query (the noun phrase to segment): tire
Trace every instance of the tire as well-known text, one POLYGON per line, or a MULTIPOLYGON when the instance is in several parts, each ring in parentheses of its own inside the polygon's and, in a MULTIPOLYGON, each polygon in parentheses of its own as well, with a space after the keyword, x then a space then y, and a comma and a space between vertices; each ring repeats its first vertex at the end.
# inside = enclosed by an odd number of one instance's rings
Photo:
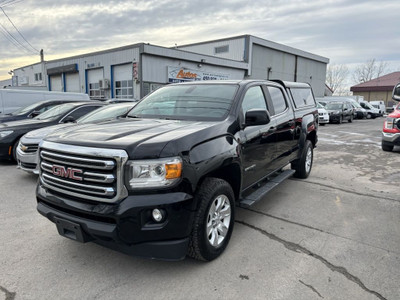
POLYGON ((291 164, 291 168, 296 171, 293 176, 297 178, 299 178, 304 179, 308 177, 311 171, 313 162, 313 146, 310 140, 306 140, 301 156, 299 159, 291 164))
POLYGON ((368 113, 366 118, 369 119, 373 118, 372 117, 370 113, 368 113))
POLYGON ((391 145, 385 144, 382 142, 381 146, 383 151, 387 151, 390 152, 393 150, 394 146, 395 145, 391 145))
POLYGON ((11 152, 12 160, 16 162, 17 162, 17 149, 19 142, 19 138, 14 144, 12 148, 12 154, 11 152))
POLYGON ((338 123, 339 124, 341 124, 343 121, 343 116, 340 116, 338 123))
POLYGON ((199 208, 195 216, 188 249, 188 256, 199 260, 210 261, 218 257, 224 251, 228 244, 231 236, 234 224, 234 211, 235 203, 233 190, 229 184, 224 180, 216 178, 206 178, 195 195, 195 199, 199 202, 199 208))
POLYGON ((351 115, 349 120, 347 121, 350 123, 354 122, 353 121, 353 116, 351 115))

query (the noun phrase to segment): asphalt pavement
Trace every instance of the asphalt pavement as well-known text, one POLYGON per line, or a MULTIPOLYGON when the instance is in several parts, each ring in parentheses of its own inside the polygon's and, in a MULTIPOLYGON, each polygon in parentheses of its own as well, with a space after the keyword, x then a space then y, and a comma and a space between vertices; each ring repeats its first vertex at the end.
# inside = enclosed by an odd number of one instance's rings
POLYGON ((81 244, 59 236, 55 225, 36 212, 35 189, 37 177, 17 170, 15 165, 0 161, 0 299, 249 299, 400 299, 400 146, 393 152, 382 152, 380 145, 383 117, 372 120, 356 120, 352 123, 330 124, 320 127, 318 147, 315 149, 313 171, 307 180, 289 179, 275 189, 261 201, 249 209, 236 208, 236 221, 230 244, 221 257, 209 263, 199 262, 189 258, 178 262, 168 262, 131 257, 91 243, 81 244))

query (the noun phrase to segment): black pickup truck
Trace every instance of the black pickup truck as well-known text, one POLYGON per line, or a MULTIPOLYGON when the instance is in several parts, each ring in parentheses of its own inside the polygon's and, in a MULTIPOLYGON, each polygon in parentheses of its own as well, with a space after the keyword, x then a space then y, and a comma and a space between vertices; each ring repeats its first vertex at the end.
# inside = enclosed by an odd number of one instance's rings
POLYGON ((218 257, 226 247, 233 231, 235 206, 248 207, 264 197, 267 192, 292 175, 301 178, 307 178, 312 168, 313 150, 317 143, 318 115, 312 90, 308 84, 274 81, 245 80, 241 81, 207 81, 168 85, 157 90, 140 101, 130 112, 126 118, 106 123, 67 128, 47 137, 40 145, 40 178, 37 188, 37 208, 40 213, 56 224, 59 234, 80 242, 91 241, 128 254, 168 260, 182 259, 187 255, 197 259, 208 261, 218 257))

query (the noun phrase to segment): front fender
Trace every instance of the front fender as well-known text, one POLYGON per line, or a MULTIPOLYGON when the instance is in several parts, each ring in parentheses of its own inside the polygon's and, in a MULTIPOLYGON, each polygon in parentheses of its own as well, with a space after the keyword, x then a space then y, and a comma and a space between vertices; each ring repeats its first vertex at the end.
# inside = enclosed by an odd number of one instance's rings
POLYGON ((206 141, 196 145, 189 151, 189 164, 192 170, 193 180, 192 182, 193 186, 194 191, 200 179, 206 175, 233 163, 234 162, 238 161, 238 156, 239 143, 231 136, 220 136, 210 140, 206 141))

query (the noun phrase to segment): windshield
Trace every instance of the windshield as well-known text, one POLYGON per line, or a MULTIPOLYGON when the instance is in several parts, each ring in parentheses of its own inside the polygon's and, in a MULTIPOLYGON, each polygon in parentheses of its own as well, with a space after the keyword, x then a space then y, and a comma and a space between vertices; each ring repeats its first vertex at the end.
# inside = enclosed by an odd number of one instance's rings
POLYGON ((23 107, 13 112, 11 115, 15 116, 17 115, 21 115, 26 113, 34 109, 42 104, 44 102, 38 102, 36 103, 35 103, 25 107, 23 107))
POLYGON ((361 108, 361 106, 358 102, 354 101, 351 102, 351 103, 354 107, 359 108, 361 108))
POLYGON ((52 108, 36 117, 33 119, 42 120, 52 120, 63 115, 72 109, 76 105, 69 103, 64 104, 58 105, 52 108))
POLYGON ((133 106, 133 104, 126 105, 112 104, 110 105, 99 108, 88 114, 82 117, 77 120, 77 123, 83 124, 92 122, 96 122, 102 120, 112 119, 126 114, 133 106))
POLYGON ((343 105, 343 103, 333 102, 328 103, 325 107, 325 109, 330 110, 341 110, 343 105))
POLYGON ((145 98, 140 102, 129 112, 128 117, 157 118, 192 120, 220 120, 227 116, 232 106, 234 96, 238 87, 237 85, 225 84, 183 84, 181 85, 173 85, 164 87, 157 90, 145 98))
POLYGON ((317 107, 320 108, 324 108, 324 106, 318 102, 317 103, 317 107))

